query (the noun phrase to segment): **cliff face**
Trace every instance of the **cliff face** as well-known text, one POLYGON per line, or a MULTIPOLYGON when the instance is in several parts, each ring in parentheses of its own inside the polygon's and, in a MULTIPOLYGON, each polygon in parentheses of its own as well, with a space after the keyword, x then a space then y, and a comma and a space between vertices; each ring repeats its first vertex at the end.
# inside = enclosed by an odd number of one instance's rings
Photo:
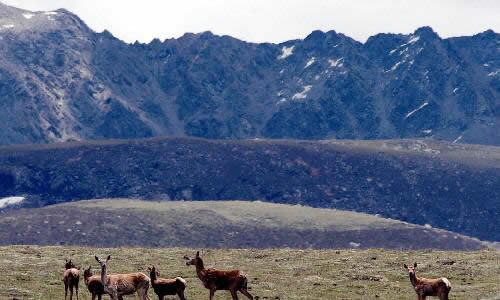
POLYGON ((59 141, 112 138, 133 138, 165 135, 178 136, 194 136, 218 139, 240 139, 257 137, 314 139, 335 138, 363 139, 425 137, 467 143, 500 144, 500 135, 495 129, 499 126, 500 90, 500 37, 496 32, 488 31, 469 37, 442 39, 428 27, 421 28, 409 35, 381 34, 371 37, 364 45, 340 33, 315 31, 302 40, 294 40, 279 44, 252 44, 226 36, 216 36, 207 32, 164 41, 155 40, 148 44, 127 44, 113 37, 109 32, 94 33, 76 16, 65 10, 50 12, 29 12, 0 4, 0 123, 0 143, 43 143, 59 141))

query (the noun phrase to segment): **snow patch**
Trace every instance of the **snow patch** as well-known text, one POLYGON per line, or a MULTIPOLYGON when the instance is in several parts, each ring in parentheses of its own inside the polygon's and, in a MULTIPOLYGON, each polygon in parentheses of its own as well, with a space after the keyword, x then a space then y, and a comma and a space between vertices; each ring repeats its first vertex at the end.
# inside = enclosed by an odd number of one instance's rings
POLYGON ((482 65, 485 67, 489 67, 489 64, 486 63, 482 65))
POLYGON ((46 15, 58 15, 58 13, 54 11, 48 11, 43 13, 46 15))
POLYGON ((426 130, 422 130, 423 133, 428 134, 432 133, 432 129, 428 129, 426 130))
POLYGON ((281 60, 286 58, 293 54, 293 51, 295 47, 294 45, 289 47, 283 46, 282 49, 282 53, 279 57, 278 55, 278 60, 281 60))
POLYGON ((496 76, 499 72, 500 74, 500 70, 498 70, 494 72, 490 72, 488 75, 489 77, 496 76))
POLYGON ((424 227, 428 229, 432 229, 432 226, 429 224, 425 224, 424 227))
POLYGON ((25 13, 23 14, 24 18, 29 19, 30 19, 34 16, 36 15, 29 13, 25 13))
POLYGON ((15 26, 12 24, 7 24, 2 26, 5 28, 12 28, 15 26))
POLYGON ((397 48, 392 50, 389 52, 389 55, 391 55, 397 51, 398 49, 397 48))
POLYGON ((305 69, 307 68, 314 63, 315 63, 315 59, 317 58, 313 57, 306 63, 306 64, 304 68, 305 69))
POLYGON ((317 80, 321 79, 320 78, 320 75, 316 75, 314 79, 317 80))
POLYGON ((353 248, 359 248, 361 244, 360 243, 350 242, 349 241, 349 246, 353 248))
POLYGON ((415 36, 413 37, 409 40, 407 44, 413 44, 417 42, 420 38, 419 36, 415 36))
POLYGON ((453 93, 456 94, 456 92, 460 89, 458 88, 454 88, 453 93))
POLYGON ((459 137, 455 139, 452 143, 455 144, 460 141, 463 137, 463 135, 460 135, 459 137))
POLYGON ((420 110, 429 104, 430 103, 426 102, 421 105, 421 106, 414 110, 410 112, 406 115, 405 119, 407 119, 412 115, 420 110))
POLYGON ((308 85, 303 87, 303 91, 294 95, 293 95, 292 99, 303 99, 307 98, 307 93, 312 89, 312 85, 308 85))
POLYGON ((345 59, 343 57, 336 59, 337 60, 331 59, 328 60, 330 67, 343 67, 343 62, 341 62, 345 59))
POLYGON ((14 196, 12 197, 1 198, 0 201, 0 208, 3 208, 7 206, 19 203, 23 201, 24 201, 25 197, 17 196, 14 196))

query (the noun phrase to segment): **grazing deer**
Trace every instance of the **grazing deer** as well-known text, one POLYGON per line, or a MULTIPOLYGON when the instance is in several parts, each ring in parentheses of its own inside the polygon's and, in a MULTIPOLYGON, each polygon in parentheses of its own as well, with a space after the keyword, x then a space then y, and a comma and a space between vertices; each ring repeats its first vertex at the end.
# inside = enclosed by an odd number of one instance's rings
POLYGON ((137 293, 138 298, 142 300, 150 300, 148 293, 150 278, 143 273, 116 274, 108 275, 107 272, 107 262, 112 258, 109 254, 106 261, 102 261, 96 255, 95 258, 101 266, 101 280, 105 292, 110 295, 111 300, 121 300, 122 296, 137 293))
POLYGON ((180 300, 185 300, 184 293, 186 286, 186 282, 182 277, 177 277, 173 279, 169 279, 159 278, 160 275, 157 269, 153 266, 148 268, 149 273, 150 271, 151 284, 155 293, 159 296, 159 300, 163 300, 165 295, 178 295, 180 300))
POLYGON ((437 296, 441 300, 449 300, 448 295, 451 289, 451 285, 448 279, 443 277, 438 279, 429 279, 416 276, 415 270, 417 267, 417 263, 414 263, 414 266, 408 266, 404 263, 404 267, 409 271, 409 275, 410 281, 414 288, 417 295, 417 300, 425 300, 429 296, 437 296))
POLYGON ((77 300, 79 299, 79 294, 78 290, 79 286, 79 276, 80 272, 79 269, 81 268, 76 268, 76 267, 70 258, 69 262, 66 258, 65 265, 65 270, 63 276, 63 280, 65 288, 65 300, 67 299, 68 289, 69 287, 70 293, 70 300, 72 300, 73 294, 73 290, 75 287, 76 291, 76 296, 77 300))
POLYGON ((91 266, 89 266, 89 268, 84 270, 84 282, 92 296, 92 300, 95 300, 96 296, 98 300, 102 300, 102 295, 105 294, 104 287, 101 281, 101 276, 97 275, 93 275, 92 271, 91 270, 91 266))
POLYGON ((227 271, 208 268, 210 269, 205 269, 203 261, 199 255, 199 251, 198 251, 195 258, 191 259, 185 255, 183 259, 187 260, 186 265, 195 265, 197 274, 205 287, 210 290, 209 299, 212 300, 214 296, 215 291, 220 290, 229 290, 233 300, 238 300, 237 292, 240 292, 250 299, 253 300, 253 296, 248 292, 247 287, 248 281, 246 276, 238 270, 227 271))

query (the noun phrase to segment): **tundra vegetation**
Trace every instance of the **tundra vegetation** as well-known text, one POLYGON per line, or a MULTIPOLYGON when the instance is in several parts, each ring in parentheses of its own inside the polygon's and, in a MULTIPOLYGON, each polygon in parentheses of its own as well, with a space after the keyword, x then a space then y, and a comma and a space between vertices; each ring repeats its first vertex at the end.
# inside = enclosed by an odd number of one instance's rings
MULTIPOLYGON (((418 276, 429 278, 445 277, 453 284, 449 299, 497 299, 500 295, 498 284, 500 280, 500 252, 493 250, 463 252, 428 250, 383 250, 379 249, 333 250, 303 250, 281 249, 257 250, 242 249, 238 250, 226 249, 222 250, 201 250, 206 267, 214 267, 228 270, 235 269, 244 270, 248 277, 248 290, 255 298, 303 300, 330 299, 415 299, 416 295, 413 287, 408 278, 408 271, 402 267, 405 262, 418 262, 418 276)), ((161 270, 164 277, 182 277, 187 281, 186 299, 207 299, 208 290, 202 285, 193 267, 187 267, 183 258, 186 253, 196 253, 197 249, 177 248, 152 249, 148 248, 126 248, 116 249, 64 247, 13 246, 0 247, 0 270, 4 275, 0 281, 0 299, 64 299, 64 287, 61 280, 63 271, 64 259, 70 257, 77 265, 92 266, 96 274, 99 266, 94 258, 94 254, 109 253, 113 258, 111 272, 121 273, 147 272, 147 268, 153 264, 161 270)), ((228 291, 217 291, 216 300, 227 300, 232 298, 228 291)), ((80 300, 91 299, 91 296, 81 281, 80 300)), ((156 297, 152 289, 148 289, 150 298, 156 297)))

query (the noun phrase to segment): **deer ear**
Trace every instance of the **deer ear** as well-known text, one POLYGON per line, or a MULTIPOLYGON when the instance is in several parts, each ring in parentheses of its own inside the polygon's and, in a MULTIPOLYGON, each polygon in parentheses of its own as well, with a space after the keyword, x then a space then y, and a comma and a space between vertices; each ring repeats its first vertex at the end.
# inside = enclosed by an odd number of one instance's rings
POLYGON ((405 263, 404 265, 404 268, 407 269, 408 269, 408 267, 405 263))
POLYGON ((146 269, 150 272, 153 270, 151 269, 153 268, 149 267, 146 269))
POLYGON ((417 263, 415 262, 414 264, 414 268, 417 268, 417 263))
POLYGON ((90 271, 91 270, 91 266, 90 264, 88 270, 90 271))
POLYGON ((106 262, 110 260, 111 259, 111 255, 108 255, 106 262))
POLYGON ((197 250, 196 257, 199 257, 199 251, 198 252, 197 250))
POLYGON ((95 257, 96 261, 100 263, 100 259, 96 256, 95 257))

